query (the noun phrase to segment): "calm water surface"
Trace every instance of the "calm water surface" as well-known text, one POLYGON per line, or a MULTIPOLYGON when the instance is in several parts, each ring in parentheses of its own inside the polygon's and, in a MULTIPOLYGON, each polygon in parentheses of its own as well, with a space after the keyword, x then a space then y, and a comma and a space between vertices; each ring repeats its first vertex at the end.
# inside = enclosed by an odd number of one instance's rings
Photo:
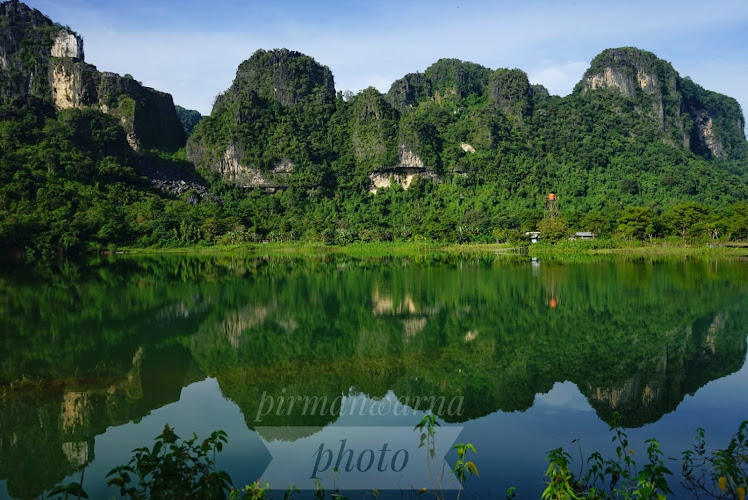
MULTIPOLYGON (((222 429, 229 433, 229 445, 218 457, 218 466, 228 471, 237 486, 270 477, 279 489, 307 480, 326 464, 314 455, 322 441, 336 455, 344 438, 358 459, 363 449, 380 450, 382 439, 390 443, 389 465, 396 449, 409 449, 411 463, 417 462, 418 435, 411 430, 426 409, 432 408, 442 425, 436 437, 443 449, 455 440, 475 443, 480 477, 469 480, 464 498, 503 497, 507 486, 517 486, 520 498, 537 498, 542 490, 546 451, 564 445, 576 458, 578 437, 585 456, 596 449, 611 454, 609 425, 618 411, 641 463, 646 460, 644 440, 656 435, 669 458, 690 447, 695 427, 705 427, 709 444, 723 447, 740 422, 748 418, 748 369, 745 365, 748 322, 748 260, 606 260, 577 263, 497 259, 492 257, 355 260, 335 256, 302 260, 228 257, 128 257, 30 268, 3 264, 0 284, 0 497, 32 498, 62 481, 77 481, 85 467, 84 487, 93 499, 115 495, 105 487, 105 474, 114 466, 128 462, 131 448, 150 444, 168 421, 182 437, 222 429), (301 402, 321 402, 316 410, 301 402), (297 406, 282 405, 297 397, 297 406)), ((328 471, 319 478, 369 489, 366 481, 377 476, 383 490, 390 477, 371 475, 354 484, 328 471)), ((679 461, 667 464, 678 472, 679 461)))

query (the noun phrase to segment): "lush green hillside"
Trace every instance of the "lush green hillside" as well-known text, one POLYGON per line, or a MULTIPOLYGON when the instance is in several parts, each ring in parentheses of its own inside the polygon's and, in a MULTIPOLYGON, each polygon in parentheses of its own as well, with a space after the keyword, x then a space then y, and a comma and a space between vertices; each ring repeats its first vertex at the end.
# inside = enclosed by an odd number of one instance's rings
POLYGON ((331 70, 305 55, 284 49, 257 52, 239 66, 233 85, 217 97, 209 118, 174 106, 170 96, 143 86, 131 77, 102 73, 83 61, 82 38, 16 1, 0 3, 3 67, 0 71, 0 142, 0 248, 70 251, 100 248, 107 245, 167 246, 266 239, 344 242, 425 238, 454 241, 490 241, 516 238, 523 231, 535 229, 544 215, 546 194, 557 193, 561 217, 544 232, 560 237, 573 229, 634 238, 674 236, 697 240, 715 237, 736 239, 748 237, 748 155, 742 110, 734 99, 704 89, 652 54, 635 48, 607 49, 595 58, 569 97, 552 96, 518 69, 492 69, 454 59, 441 59, 421 73, 411 73, 393 83, 386 95, 371 87, 357 94, 336 92, 331 70), (185 133, 191 135, 183 151, 185 133))
POLYGON ((32 10, 20 3, 11 1, 0 3, 0 32, 4 35, 0 39, 0 58, 2 62, 0 74, 0 96, 5 99, 27 92, 37 96, 47 95, 50 91, 49 82, 43 72, 35 71, 39 68, 45 68, 51 56, 51 50, 56 36, 62 27, 53 23, 36 9, 32 10))
POLYGON ((327 68, 300 54, 287 51, 259 51, 241 65, 232 87, 218 98, 213 113, 199 125, 187 148, 188 159, 227 182, 224 193, 229 211, 241 207, 244 225, 272 238, 347 241, 422 237, 453 240, 488 240, 535 228, 543 214, 545 194, 553 192, 559 196, 561 212, 571 228, 640 238, 665 235, 745 237, 745 201, 748 197, 744 121, 736 100, 710 92, 679 76, 670 64, 641 49, 609 49, 596 58, 570 97, 551 97, 542 86, 531 85, 525 73, 517 69, 491 70, 473 63, 443 58, 422 73, 409 74, 395 82, 385 96, 372 87, 356 95, 337 95, 332 104, 327 68), (282 104, 270 95, 266 81, 252 77, 261 73, 278 88, 307 89, 306 96, 282 104), (684 210, 697 213, 681 231, 676 228, 684 210), (270 58, 282 72, 262 71, 270 58))
POLYGON ((175 109, 178 117, 183 127, 185 133, 187 137, 189 137, 197 124, 202 119, 202 115, 198 111, 194 110, 190 110, 182 107, 178 105, 175 105, 175 109))

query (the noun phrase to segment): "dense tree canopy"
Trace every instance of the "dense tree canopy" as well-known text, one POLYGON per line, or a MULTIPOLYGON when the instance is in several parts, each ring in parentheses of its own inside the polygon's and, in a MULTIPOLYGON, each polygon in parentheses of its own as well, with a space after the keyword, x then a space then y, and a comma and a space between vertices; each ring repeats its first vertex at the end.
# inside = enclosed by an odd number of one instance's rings
MULTIPOLYGON (((52 91, 42 85, 30 95, 6 85, 0 110, 0 249, 70 252, 116 246, 177 246, 267 240, 300 240, 339 243, 423 239, 450 241, 517 241, 522 232, 541 228, 554 240, 580 230, 633 239, 673 236, 685 241, 748 237, 748 148, 742 129, 745 120, 735 100, 701 88, 652 54, 632 48, 609 49, 596 58, 571 96, 555 98, 517 69, 492 69, 455 59, 440 59, 422 73, 410 73, 394 83, 386 95, 371 86, 357 94, 336 92, 331 71, 308 56, 284 49, 257 52, 240 65, 231 88, 218 95, 209 117, 176 107, 185 132, 191 135, 185 150, 131 150, 133 128, 94 105, 84 109, 55 109, 52 91), (164 171, 173 179, 205 179, 198 193, 180 188, 162 192, 164 171), (561 221, 545 222, 545 195, 558 194, 561 221), (616 86, 598 76, 606 71, 618 78, 616 86)), ((42 40, 46 51, 57 24, 14 21, 10 14, 1 20, 16 38, 42 40)), ((2 82, 14 75, 3 69, 2 82)))

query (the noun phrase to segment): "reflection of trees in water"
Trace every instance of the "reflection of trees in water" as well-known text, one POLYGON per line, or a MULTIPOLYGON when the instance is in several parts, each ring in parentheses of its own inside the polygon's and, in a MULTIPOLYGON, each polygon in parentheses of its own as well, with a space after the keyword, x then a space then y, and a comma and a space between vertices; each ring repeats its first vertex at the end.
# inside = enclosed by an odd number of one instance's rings
POLYGON ((84 465, 94 459, 94 439, 109 427, 139 420, 154 409, 178 400, 183 386, 192 379, 205 377, 194 371, 190 353, 178 345, 158 351, 139 348, 132 358, 131 369, 117 377, 91 377, 36 381, 7 391, 0 407, 0 476, 8 480, 8 491, 12 496, 24 498, 35 497, 84 465))
MULTIPOLYGON (((738 305, 744 296, 739 283, 742 267, 727 262, 715 269, 711 263, 657 262, 640 266, 615 262, 601 262, 581 266, 543 263, 534 279, 526 266, 498 266, 480 260, 467 265, 408 266, 404 268, 352 269, 332 280, 325 273, 295 275, 279 285, 260 287, 266 294, 253 294, 253 310, 270 303, 274 311, 253 327, 241 330, 242 342, 226 342, 209 322, 193 338, 193 353, 203 368, 218 378, 224 393, 240 405, 250 426, 261 392, 277 395, 284 389, 293 394, 336 396, 352 388, 379 398, 391 388, 398 394, 441 394, 466 396, 466 418, 474 418, 498 410, 523 410, 531 407, 536 393, 549 391, 555 381, 574 380, 605 420, 614 408, 622 412, 627 426, 642 425, 675 408, 684 395, 714 378, 735 371, 743 362, 745 320, 738 305), (549 290, 564 301, 553 312, 549 308, 549 290), (291 318, 296 326, 291 335, 280 326, 291 318), (715 361, 717 351, 733 362, 715 361), (724 327, 727 317, 735 318, 731 327, 724 327)), ((326 421, 292 413, 268 417, 277 425, 324 425, 326 421)))
MULTIPOLYGON (((609 421, 613 409, 622 413, 625 425, 636 426, 659 419, 705 383, 739 369, 745 358, 745 266, 735 262, 659 261, 636 265, 621 261, 602 261, 581 265, 541 262, 538 267, 488 259, 434 259, 389 266, 370 260, 341 264, 336 257, 305 261, 227 258, 179 258, 105 260, 97 266, 0 276, 2 294, 0 329, 16 333, 0 338, 0 387, 4 394, 0 410, 0 477, 8 478, 11 495, 29 496, 49 487, 93 458, 93 438, 110 426, 141 418, 153 409, 178 399, 182 386, 207 374, 216 377, 224 394, 238 404, 249 426, 254 428, 261 394, 329 397, 361 393, 380 399, 391 390, 400 398, 423 396, 463 397, 463 417, 444 415, 445 420, 467 420, 498 411, 526 410, 533 404, 535 394, 549 391, 556 381, 573 380, 602 418, 609 421)), ((325 426, 337 417, 283 412, 262 417, 262 425, 325 426)))
POLYGON ((706 383, 739 370, 745 361, 746 347, 745 343, 746 317, 742 307, 735 306, 729 311, 706 315, 683 328, 666 332, 665 336, 672 339, 658 355, 647 361, 648 371, 634 374, 623 383, 607 388, 586 386, 581 389, 601 418, 607 421, 612 420, 612 411, 618 411, 624 416, 623 425, 638 426, 657 421, 665 414, 674 410, 687 394, 693 394, 706 383))

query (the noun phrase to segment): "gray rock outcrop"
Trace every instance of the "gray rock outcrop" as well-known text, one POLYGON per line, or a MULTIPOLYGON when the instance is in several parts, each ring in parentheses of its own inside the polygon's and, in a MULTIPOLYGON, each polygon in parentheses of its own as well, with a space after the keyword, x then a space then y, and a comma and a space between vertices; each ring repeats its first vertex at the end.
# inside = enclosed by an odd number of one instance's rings
POLYGON ((636 99, 640 111, 654 119, 665 134, 665 141, 674 144, 679 144, 697 154, 714 157, 729 157, 744 147, 744 118, 739 105, 735 99, 706 90, 678 74, 668 62, 657 58, 654 54, 635 48, 625 47, 605 50, 594 59, 577 88, 580 92, 585 93, 602 89, 611 89, 619 92, 628 99, 636 99))
POLYGON ((184 145, 186 138, 170 95, 144 86, 132 78, 122 77, 113 73, 99 72, 95 66, 85 63, 83 38, 68 28, 54 23, 41 13, 16 0, 0 3, 0 25, 2 32, 0 39, 0 101, 9 101, 28 94, 52 101, 58 109, 93 107, 119 118, 133 149, 175 151, 184 145))

